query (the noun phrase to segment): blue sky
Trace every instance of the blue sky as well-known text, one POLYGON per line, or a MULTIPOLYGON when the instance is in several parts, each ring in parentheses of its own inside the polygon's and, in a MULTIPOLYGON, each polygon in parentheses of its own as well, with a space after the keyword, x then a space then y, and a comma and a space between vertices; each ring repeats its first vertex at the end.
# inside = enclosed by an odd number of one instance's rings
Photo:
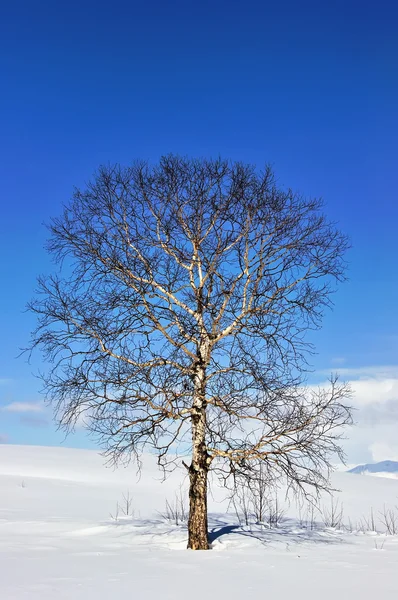
MULTIPOLYGON (((58 213, 75 186, 83 186, 100 163, 126 163, 135 158, 155 159, 168 152, 201 156, 221 156, 259 164, 272 163, 280 183, 308 195, 324 197, 328 213, 352 239, 353 248, 349 254, 349 280, 335 297, 335 310, 326 316, 323 330, 314 336, 318 351, 313 363, 321 375, 337 368, 360 389, 356 396, 359 424, 348 445, 349 459, 398 458, 398 445, 395 441, 398 422, 398 288, 396 262, 398 213, 396 174, 398 127, 398 39, 396 33, 398 9, 393 2, 223 2, 81 2, 62 4, 51 2, 21 2, 2 6, 0 29, 2 89, 0 97, 2 218, 0 224, 1 331, 0 358, 0 440, 16 443, 56 444, 64 440, 41 405, 40 382, 31 375, 41 364, 38 356, 29 365, 17 356, 19 348, 27 344, 34 320, 22 310, 34 291, 36 275, 52 268, 43 246, 47 233, 42 223, 58 213)), ((81 447, 90 444, 82 431, 64 443, 81 447)))

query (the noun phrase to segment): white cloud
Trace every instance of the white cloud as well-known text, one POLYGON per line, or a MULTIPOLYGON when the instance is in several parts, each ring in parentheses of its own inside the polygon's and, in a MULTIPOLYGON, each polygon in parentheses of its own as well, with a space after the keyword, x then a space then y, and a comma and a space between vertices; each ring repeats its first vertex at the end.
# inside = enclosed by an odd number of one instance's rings
POLYGON ((390 412, 392 416, 398 409, 398 378, 395 379, 390 378, 386 379, 351 380, 349 381, 354 393, 353 404, 356 408, 365 410, 374 411, 390 412))
POLYGON ((39 413, 44 411, 44 405, 40 402, 13 402, 9 404, 4 406, 0 409, 6 412, 17 413, 39 413))
POLYGON ((373 461, 378 462, 386 460, 386 456, 390 460, 398 461, 398 441, 396 441, 396 431, 391 433, 393 433, 391 441, 379 441, 374 443, 370 445, 370 449, 373 461))
MULTIPOLYGON (((372 366, 356 368, 336 368, 341 380, 349 382, 354 393, 350 403, 355 408, 353 415, 355 426, 347 430, 346 434, 348 438, 344 445, 349 463, 354 463, 387 460, 398 460, 398 366, 394 365, 372 366)), ((318 375, 326 375, 328 371, 321 371, 318 375)))

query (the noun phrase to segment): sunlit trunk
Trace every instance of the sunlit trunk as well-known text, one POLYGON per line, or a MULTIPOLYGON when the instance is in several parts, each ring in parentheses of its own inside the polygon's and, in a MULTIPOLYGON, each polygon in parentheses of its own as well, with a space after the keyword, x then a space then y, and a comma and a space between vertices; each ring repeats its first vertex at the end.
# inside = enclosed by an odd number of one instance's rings
POLYGON ((205 369, 203 368, 198 370, 196 377, 192 419, 192 461, 189 470, 190 483, 189 496, 188 548, 195 550, 205 550, 209 549, 208 538, 207 497, 207 483, 209 466, 206 445, 206 410, 204 386, 205 376, 205 369))

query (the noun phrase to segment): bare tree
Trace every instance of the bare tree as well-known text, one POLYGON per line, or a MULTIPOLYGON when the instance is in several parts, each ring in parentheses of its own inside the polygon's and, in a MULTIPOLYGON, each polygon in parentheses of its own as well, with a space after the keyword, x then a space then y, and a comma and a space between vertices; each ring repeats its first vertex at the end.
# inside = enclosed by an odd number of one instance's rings
POLYGON ((102 167, 84 191, 77 190, 62 216, 51 221, 48 250, 59 264, 59 273, 40 278, 37 297, 29 306, 38 316, 38 326, 33 334, 31 348, 40 347, 50 367, 43 377, 48 400, 54 405, 60 424, 69 430, 82 419, 114 461, 136 456, 145 448, 155 448, 162 466, 170 469, 178 451, 191 451, 189 500, 189 549, 207 549, 207 481, 210 467, 223 477, 238 473, 250 477, 254 464, 263 463, 266 471, 276 470, 297 486, 327 487, 327 475, 321 474, 334 453, 341 455, 339 440, 342 426, 350 422, 350 409, 344 404, 349 390, 334 378, 329 389, 305 389, 303 383, 311 347, 305 340, 306 330, 318 327, 336 282, 344 278, 345 237, 322 215, 320 202, 277 187, 270 167, 259 173, 253 166, 219 160, 193 160, 167 155, 155 166, 138 162, 129 167, 102 167))

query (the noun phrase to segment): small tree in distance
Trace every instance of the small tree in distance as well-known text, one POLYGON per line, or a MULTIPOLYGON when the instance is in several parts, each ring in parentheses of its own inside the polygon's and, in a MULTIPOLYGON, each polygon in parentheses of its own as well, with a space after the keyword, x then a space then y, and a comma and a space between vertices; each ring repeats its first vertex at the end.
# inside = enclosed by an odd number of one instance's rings
POLYGON ((333 378, 329 389, 306 389, 303 384, 311 346, 305 341, 306 330, 320 326, 323 309, 329 305, 334 283, 344 278, 345 237, 320 213, 321 203, 278 188, 270 167, 261 172, 249 165, 221 160, 193 160, 171 155, 162 158, 155 167, 139 161, 128 167, 102 167, 85 191, 77 191, 61 217, 51 220, 48 249, 60 266, 58 274, 40 278, 37 298, 28 305, 38 316, 38 325, 32 336, 31 348, 40 347, 50 366, 44 380, 47 398, 54 406, 59 423, 69 431, 82 416, 112 460, 136 457, 146 448, 156 450, 159 462, 166 470, 180 450, 192 454, 188 468, 190 482, 189 497, 188 548, 208 549, 207 485, 210 468, 223 477, 253 477, 259 464, 271 475, 282 474, 293 487, 326 489, 331 456, 343 454, 339 443, 342 427, 352 420, 346 403, 350 390, 333 378))

